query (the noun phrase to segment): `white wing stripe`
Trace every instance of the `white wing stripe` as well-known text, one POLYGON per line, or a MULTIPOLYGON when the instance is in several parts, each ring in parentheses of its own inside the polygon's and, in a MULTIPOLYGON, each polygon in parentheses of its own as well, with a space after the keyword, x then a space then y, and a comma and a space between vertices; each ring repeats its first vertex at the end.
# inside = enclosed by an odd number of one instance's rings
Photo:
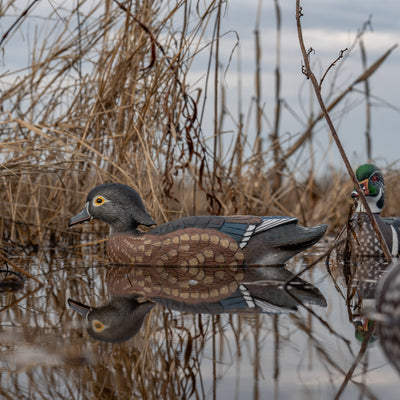
POLYGON ((280 218, 273 218, 264 220, 255 230, 256 233, 261 231, 265 231, 270 229, 274 227, 286 224, 290 222, 297 221, 297 218, 291 217, 284 217, 280 218))
POLYGON ((247 289, 243 284, 240 284, 239 286, 239 290, 240 290, 243 297, 246 302, 247 306, 250 308, 255 308, 255 304, 251 295, 247 289))
POLYGON ((290 222, 297 221, 297 218, 291 217, 280 217, 278 218, 270 218, 266 219, 260 224, 258 226, 254 225, 249 225, 246 230, 239 244, 240 248, 244 248, 247 244, 250 238, 256 233, 263 232, 278 226, 286 224, 290 222))
POLYGON ((392 250, 391 252, 394 257, 398 255, 399 246, 398 237, 397 233, 395 229, 391 224, 392 236, 392 250))

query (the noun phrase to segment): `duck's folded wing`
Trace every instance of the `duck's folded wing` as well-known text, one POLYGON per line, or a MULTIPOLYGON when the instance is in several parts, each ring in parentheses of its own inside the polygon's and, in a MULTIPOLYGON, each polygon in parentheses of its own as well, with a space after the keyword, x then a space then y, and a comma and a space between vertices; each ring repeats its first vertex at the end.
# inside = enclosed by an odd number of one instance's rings
POLYGON ((239 216, 207 216, 187 217, 173 221, 160 225, 151 231, 151 234, 159 235, 163 235, 174 231, 191 228, 196 228, 208 230, 215 230, 228 235, 235 239, 240 245, 243 248, 252 236, 286 224, 297 223, 297 218, 282 216, 268 216, 264 217, 256 216, 239 216))

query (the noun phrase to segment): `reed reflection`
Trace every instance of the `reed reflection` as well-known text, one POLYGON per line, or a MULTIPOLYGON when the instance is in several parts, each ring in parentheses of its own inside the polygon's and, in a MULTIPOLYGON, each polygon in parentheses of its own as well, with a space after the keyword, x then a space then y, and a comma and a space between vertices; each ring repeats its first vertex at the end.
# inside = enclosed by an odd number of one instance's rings
POLYGON ((0 270, 0 293, 6 293, 15 292, 21 290, 24 286, 24 281, 23 277, 18 273, 7 269, 5 270, 0 270))
POLYGON ((110 300, 105 306, 94 308, 73 300, 68 301, 70 307, 85 317, 87 332, 95 339, 112 342, 121 342, 129 339, 138 333, 148 312, 157 304, 173 310, 190 313, 213 314, 229 313, 234 314, 253 314, 264 313, 275 314, 296 312, 300 304, 326 306, 326 300, 316 287, 298 277, 283 267, 156 267, 152 266, 128 267, 116 267, 108 269, 106 280, 110 295, 110 300), (290 279, 290 283, 285 289, 284 286, 290 279))

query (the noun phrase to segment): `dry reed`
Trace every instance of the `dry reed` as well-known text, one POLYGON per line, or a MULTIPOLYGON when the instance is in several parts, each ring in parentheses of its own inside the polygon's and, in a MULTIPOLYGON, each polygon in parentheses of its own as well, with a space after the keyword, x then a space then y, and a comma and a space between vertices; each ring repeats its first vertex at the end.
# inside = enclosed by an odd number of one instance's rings
MULTIPOLYGON (((82 330, 75 315, 66 311, 67 288, 82 301, 90 299, 92 305, 103 305, 108 295, 101 270, 95 266, 104 256, 102 243, 79 248, 78 243, 95 240, 94 231, 103 239, 107 228, 100 224, 86 225, 78 235, 66 228, 67 221, 80 208, 89 189, 100 182, 115 181, 130 185, 140 192, 151 214, 160 222, 189 214, 216 213, 287 214, 297 216, 303 224, 329 223, 331 232, 337 231, 346 218, 352 184, 339 172, 331 171, 321 176, 316 168, 303 176, 296 174, 298 152, 312 148, 313 133, 320 128, 322 114, 310 115, 307 125, 290 134, 290 141, 280 136, 283 100, 281 94, 279 2, 275 1, 277 20, 277 51, 275 70, 275 98, 272 137, 262 137, 265 112, 260 101, 262 82, 258 71, 256 120, 257 132, 254 143, 249 143, 242 106, 238 107, 237 130, 233 133, 231 154, 225 158, 222 136, 224 117, 227 112, 223 99, 224 88, 218 86, 218 47, 225 2, 213 0, 206 4, 193 1, 148 1, 120 3, 116 1, 94 2, 83 0, 74 9, 54 11, 48 18, 47 32, 34 38, 28 64, 20 70, 3 73, 0 77, 0 171, 1 193, 0 234, 3 249, 15 265, 30 265, 29 272, 47 285, 38 289, 31 281, 26 287, 27 295, 11 294, 0 305, 18 302, 21 307, 2 309, 1 317, 10 323, 15 339, 6 335, 7 330, 0 324, 0 334, 7 336, 2 355, 13 357, 24 343, 37 356, 7 377, 0 375, 3 398, 53 398, 55 391, 59 398, 95 399, 128 398, 205 398, 207 386, 216 390, 226 352, 240 361, 243 349, 254 347, 249 353, 254 357, 254 378, 264 374, 257 362, 266 334, 275 337, 275 380, 279 377, 278 354, 284 343, 290 343, 293 332, 278 333, 278 316, 272 327, 260 319, 231 315, 228 320, 214 316, 177 315, 169 310, 154 309, 136 338, 119 346, 82 340, 82 330), (210 50, 209 78, 214 65, 214 87, 215 123, 211 142, 202 128, 204 101, 210 101, 205 88, 190 87, 189 76, 194 57, 210 50), (213 352, 213 383, 206 385, 204 347, 212 341, 213 352), (18 372, 25 372, 29 386, 20 385, 18 372), (225 333, 228 327, 234 334, 235 347, 225 333), (210 29, 215 32, 209 44, 204 40, 210 29), (69 346, 65 346, 65 330, 70 338, 69 346), (29 255, 43 247, 34 260, 29 255), (244 152, 245 145, 253 149, 251 155, 244 152), (72 244, 77 245, 67 252, 62 249, 72 244), (78 369, 67 368, 74 363, 82 366, 78 369)), ((363 84, 382 65, 384 59, 363 68, 358 79, 330 96, 328 111, 335 112, 359 82, 363 84)), ((1 41, 1 50, 7 53, 10 38, 23 29, 24 20, 35 10, 34 6, 17 16, 1 41)), ((398 171, 388 169, 386 178, 389 202, 385 213, 393 215, 398 189, 398 171)), ((323 354, 323 348, 299 316, 294 320, 323 354)), ((17 3, 11 0, 1 6, 0 19, 17 3)), ((329 361, 341 374, 345 374, 336 363, 329 361)), ((7 374, 12 370, 4 357, 7 374)), ((260 65, 260 53, 254 64, 260 65)), ((262 38, 255 36, 258 47, 262 38)))
MULTIPOLYGON (((339 198, 345 200, 352 187, 344 178, 333 171, 328 176, 316 178, 317 169, 299 177, 292 165, 299 150, 309 146, 312 135, 322 118, 322 114, 310 118, 307 126, 288 147, 279 134, 282 101, 280 93, 280 44, 279 3, 276 1, 277 33, 276 84, 274 122, 270 142, 256 134, 252 155, 246 155, 243 144, 248 140, 241 117, 232 141, 236 144, 226 161, 222 140, 223 116, 227 111, 217 96, 224 93, 217 83, 218 67, 215 68, 215 112, 214 139, 211 145, 206 142, 207 135, 202 131, 203 94, 190 84, 189 75, 193 59, 211 46, 210 63, 217 66, 223 3, 215 0, 203 8, 195 2, 179 1, 166 5, 149 1, 124 5, 118 2, 92 3, 84 1, 61 17, 56 11, 48 18, 58 21, 49 25, 50 34, 35 39, 28 65, 21 70, 2 74, 0 136, 2 153, 0 171, 2 208, 0 218, 0 231, 3 242, 34 250, 41 246, 69 244, 74 241, 74 233, 66 229, 66 222, 81 205, 88 190, 100 182, 116 181, 131 185, 141 193, 150 212, 160 222, 189 214, 213 213, 222 214, 295 214, 303 224, 329 223, 332 231, 345 220, 346 211, 336 203, 339 198), (204 38, 208 29, 215 29, 211 43, 205 43, 204 38), (333 202, 330 195, 333 191, 336 196, 333 202)), ((381 65, 383 59, 362 71, 360 78, 336 95, 327 107, 331 112, 346 98, 357 83, 366 81, 381 65)), ((2 44, 6 52, 8 40, 23 27, 24 18, 3 37, 2 44)), ((256 117, 257 132, 261 131, 264 111, 258 103, 256 117)), ((260 97, 261 85, 258 68, 256 92, 260 97)), ((260 47, 260 38, 256 34, 256 44, 260 47)), ((10 0, 4 11, 14 4, 10 0)))

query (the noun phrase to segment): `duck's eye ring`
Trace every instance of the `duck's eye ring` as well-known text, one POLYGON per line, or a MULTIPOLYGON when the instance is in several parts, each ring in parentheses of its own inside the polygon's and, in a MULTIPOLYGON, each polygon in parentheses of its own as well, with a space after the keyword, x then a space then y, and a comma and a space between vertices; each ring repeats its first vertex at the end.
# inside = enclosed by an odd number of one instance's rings
POLYGON ((376 183, 378 181, 378 177, 375 175, 371 177, 371 181, 376 183))
POLYGON ((104 197, 100 196, 96 196, 93 201, 93 203, 95 206, 99 206, 105 203, 105 201, 106 201, 104 197))
POLYGON ((95 332, 99 332, 103 331, 105 326, 104 325, 101 321, 97 320, 93 320, 92 325, 93 329, 95 332))

